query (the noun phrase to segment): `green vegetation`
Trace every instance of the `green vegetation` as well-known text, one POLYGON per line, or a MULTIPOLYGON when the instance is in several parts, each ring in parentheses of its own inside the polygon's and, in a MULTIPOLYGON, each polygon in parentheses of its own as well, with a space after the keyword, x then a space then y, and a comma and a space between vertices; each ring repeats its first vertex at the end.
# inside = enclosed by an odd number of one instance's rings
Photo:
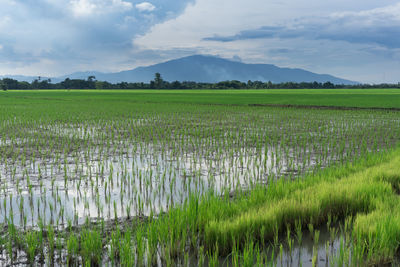
POLYGON ((5 228, 0 234, 0 248, 5 252, 0 264, 29 264, 101 266, 106 264, 126 266, 226 265, 241 266, 268 266, 292 264, 309 260, 316 265, 322 256, 326 262, 333 266, 396 263, 400 241, 400 203, 397 196, 400 191, 400 123, 398 111, 387 109, 320 109, 259 106, 253 104, 277 104, 322 105, 331 106, 341 99, 341 104, 356 107, 400 108, 395 100, 400 96, 398 90, 303 90, 295 91, 281 90, 255 91, 9 91, 0 93, 0 222, 5 228))
POLYGON ((86 230, 85 228, 81 234, 81 254, 83 263, 88 266, 95 266, 100 265, 102 258, 103 247, 101 234, 98 231, 94 230, 86 230))
POLYGON ((349 107, 372 108, 370 107, 383 108, 400 108, 400 90, 396 89, 366 89, 362 90, 346 89, 327 89, 323 90, 313 89, 305 89, 293 90, 278 89, 274 90, 144 90, 126 91, 122 90, 94 91, 89 90, 71 91, 9 91, 2 93, 0 99, 2 106, 6 105, 26 105, 34 112, 44 104, 47 107, 57 104, 62 108, 64 106, 69 108, 72 113, 81 108, 89 112, 93 112, 100 108, 95 103, 100 103, 107 106, 105 110, 109 110, 125 108, 127 105, 149 103, 180 104, 228 105, 283 105, 349 107))
POLYGON ((226 81, 222 81, 214 83, 209 83, 189 81, 174 81, 170 82, 163 79, 160 73, 155 73, 154 79, 148 82, 124 82, 112 83, 105 81, 97 81, 95 76, 90 76, 86 79, 73 79, 67 78, 62 82, 52 83, 51 79, 43 79, 39 76, 30 83, 25 81, 21 82, 17 80, 9 78, 0 79, 0 90, 3 83, 6 89, 23 90, 50 89, 54 90, 67 89, 99 89, 103 90, 114 89, 133 90, 142 89, 148 90, 150 89, 177 90, 182 89, 186 90, 201 89, 211 89, 215 90, 224 89, 234 89, 238 90, 249 89, 314 89, 341 89, 345 88, 358 89, 391 88, 400 88, 400 83, 394 84, 387 83, 377 84, 353 84, 349 85, 341 84, 334 84, 329 81, 325 82, 287 82, 277 83, 257 81, 251 81, 243 82, 236 80, 226 81))
POLYGON ((218 247, 227 249, 226 253, 230 252, 235 241, 244 244, 248 235, 262 242, 265 240, 272 240, 274 235, 274 227, 285 230, 285 226, 292 227, 297 223, 304 226, 309 224, 320 225, 327 222, 329 216, 335 216, 339 218, 346 218, 354 215, 354 236, 360 244, 368 244, 368 249, 372 250, 373 260, 392 259, 398 248, 400 232, 399 216, 400 204, 396 189, 400 184, 400 157, 398 155, 387 163, 374 166, 339 179, 326 179, 325 175, 321 181, 312 183, 308 181, 295 182, 290 186, 284 186, 277 184, 271 185, 265 192, 266 198, 264 204, 223 220, 219 219, 212 221, 205 227, 206 243, 214 245, 219 243, 218 247), (295 191, 290 187, 295 186, 295 191))

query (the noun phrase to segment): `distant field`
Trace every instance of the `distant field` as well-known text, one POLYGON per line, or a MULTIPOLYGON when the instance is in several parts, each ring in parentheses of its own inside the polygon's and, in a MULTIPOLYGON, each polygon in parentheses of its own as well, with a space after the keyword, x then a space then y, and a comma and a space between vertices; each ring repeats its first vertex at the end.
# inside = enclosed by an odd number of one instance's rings
POLYGON ((1 94, 0 104, 9 98, 20 99, 21 103, 29 102, 33 104, 31 100, 46 100, 84 102, 89 101, 102 101, 114 103, 117 101, 121 102, 156 103, 180 103, 203 104, 238 105, 293 105, 316 106, 358 107, 365 108, 377 107, 378 108, 400 108, 400 90, 394 89, 313 89, 303 89, 299 90, 287 89, 280 89, 276 90, 133 90, 129 91, 117 90, 92 90, 50 91, 9 91, 1 94))

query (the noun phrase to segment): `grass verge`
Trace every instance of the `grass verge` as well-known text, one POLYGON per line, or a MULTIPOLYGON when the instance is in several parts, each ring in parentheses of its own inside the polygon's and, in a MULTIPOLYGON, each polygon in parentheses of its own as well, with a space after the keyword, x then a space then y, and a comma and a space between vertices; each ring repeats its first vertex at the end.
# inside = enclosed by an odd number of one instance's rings
POLYGON ((396 149, 391 152, 368 156, 355 162, 339 167, 327 169, 305 178, 294 181, 288 181, 280 180, 263 187, 258 186, 249 193, 240 193, 236 199, 232 200, 227 197, 222 199, 211 194, 200 201, 194 197, 182 208, 172 210, 155 224, 166 233, 165 240, 172 244, 186 240, 198 231, 201 244, 205 246, 207 251, 217 251, 221 255, 229 255, 238 247, 245 248, 249 243, 262 245, 290 229, 294 229, 301 225, 303 230, 310 224, 317 226, 325 223, 333 217, 344 219, 351 218, 353 222, 351 231, 353 243, 353 260, 357 265, 361 262, 378 263, 392 261, 399 247, 400 241, 400 200, 398 194, 400 186, 400 150, 396 149))

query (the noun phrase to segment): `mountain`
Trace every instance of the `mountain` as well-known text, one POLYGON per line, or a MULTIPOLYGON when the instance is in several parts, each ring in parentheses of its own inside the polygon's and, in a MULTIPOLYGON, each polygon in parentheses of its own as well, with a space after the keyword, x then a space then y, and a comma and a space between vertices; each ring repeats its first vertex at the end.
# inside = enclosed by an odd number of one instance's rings
POLYGON ((256 81, 270 81, 274 83, 287 82, 291 81, 294 82, 325 82, 329 81, 336 84, 356 84, 356 82, 335 77, 330 75, 313 73, 302 69, 282 68, 269 64, 248 64, 224 59, 212 56, 194 55, 173 60, 145 67, 140 67, 130 70, 114 73, 98 73, 93 72, 75 73, 69 77, 74 78, 86 78, 90 75, 95 75, 97 80, 107 81, 113 83, 125 81, 126 82, 148 82, 153 79, 156 72, 160 72, 164 80, 171 81, 186 81, 207 82, 211 83, 229 80, 239 80, 245 82, 249 80, 256 81))
POLYGON ((94 75, 98 81, 107 81, 112 83, 123 82, 148 82, 154 79, 154 73, 159 72, 164 80, 171 81, 191 81, 212 83, 221 81, 232 80, 237 80, 245 82, 249 80, 256 81, 256 80, 265 82, 270 81, 274 83, 287 82, 325 82, 329 81, 336 84, 357 84, 356 82, 335 77, 330 75, 313 73, 302 69, 290 68, 282 68, 269 64, 247 64, 235 61, 228 60, 213 56, 193 55, 145 67, 140 67, 130 70, 113 73, 89 72, 78 72, 68 75, 52 79, 53 82, 61 81, 68 77, 72 79, 85 79, 89 76, 94 75))

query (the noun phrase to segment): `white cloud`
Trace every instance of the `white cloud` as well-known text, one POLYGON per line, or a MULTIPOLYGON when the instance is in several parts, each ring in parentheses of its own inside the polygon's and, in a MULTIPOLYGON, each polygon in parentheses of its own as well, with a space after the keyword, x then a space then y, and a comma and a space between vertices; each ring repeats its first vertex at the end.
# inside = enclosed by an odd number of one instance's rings
MULTIPOLYGON (((393 0, 374 1, 370 0, 359 1, 337 0, 283 0, 279 1, 239 0, 197 0, 195 4, 189 5, 181 16, 153 26, 145 35, 137 36, 133 41, 135 46, 144 50, 152 50, 161 53, 176 50, 190 49, 197 53, 218 55, 227 58, 237 55, 250 63, 271 63, 281 66, 305 68, 312 71, 334 74, 351 79, 365 81, 365 77, 370 77, 369 81, 381 78, 370 74, 382 71, 378 67, 374 67, 374 62, 380 62, 381 66, 385 63, 392 66, 396 64, 398 51, 391 56, 389 52, 385 55, 377 55, 371 50, 377 46, 371 43, 371 39, 377 35, 368 34, 368 38, 358 38, 349 43, 351 35, 324 40, 323 36, 318 39, 311 35, 312 32, 318 32, 323 25, 327 34, 356 32, 360 24, 367 30, 369 25, 392 25, 400 16, 400 4, 393 4, 393 0), (311 33, 307 35, 296 34, 292 37, 288 36, 282 41, 278 35, 267 38, 238 39, 227 42, 213 42, 203 38, 215 36, 233 36, 244 31, 258 29, 267 25, 281 27, 295 32, 299 31, 311 33), (295 51, 291 54, 279 53, 271 53, 273 49, 277 50, 282 47, 295 51), (358 62, 362 62, 366 68, 362 68, 365 75, 353 71, 354 78, 350 69, 360 69, 358 62), (329 20, 343 25, 329 25, 329 20), (322 19, 325 24, 320 26, 317 22, 322 19), (315 28, 296 28, 312 26, 315 28)), ((391 71, 385 77, 386 82, 397 79, 391 71)), ((396 74, 400 75, 400 68, 396 74)), ((392 36, 398 41, 398 37, 392 36)))
POLYGON ((89 15, 93 13, 97 7, 96 5, 89 0, 72 0, 71 3, 72 8, 73 12, 76 16, 82 16, 89 15))
POLYGON ((143 3, 136 4, 135 7, 141 12, 149 12, 154 11, 156 7, 152 4, 148 2, 141 2, 143 3))
POLYGON ((4 47, 0 51, 0 72, 5 71, 11 74, 25 74, 36 73, 43 76, 47 73, 63 74, 83 70, 117 71, 198 53, 218 55, 227 58, 238 56, 248 63, 272 63, 280 66, 299 67, 322 73, 328 73, 355 80, 363 81, 365 77, 371 79, 397 80, 400 75, 400 50, 393 49, 400 43, 400 21, 400 7, 399 0, 323 0, 175 0, 0 0, 0 44, 4 47), (272 36, 249 39, 244 38, 226 42, 211 41, 203 38, 217 36, 235 36, 239 33, 262 29, 263 26, 278 26, 290 33, 295 31, 298 35, 282 36, 283 32, 272 36), (369 38, 359 38, 365 33, 360 30, 360 24, 369 38), (341 23, 342 31, 335 23, 341 23), (351 44, 348 36, 354 40, 351 44), (375 76, 385 72, 384 76, 375 76), (316 38, 315 32, 320 33, 316 38))
POLYGON ((26 75, 35 73, 42 76, 48 75, 57 76, 83 70, 118 71, 138 66, 138 60, 147 65, 146 58, 158 58, 158 53, 146 54, 134 49, 131 41, 136 35, 145 33, 153 25, 180 14, 191 0, 147 0, 158 7, 152 12, 139 12, 134 5, 146 1, 145 0, 0 0, 0 44, 4 47, 0 52, 0 75, 5 73, 26 75))
POLYGON ((127 10, 131 10, 133 7, 132 3, 121 0, 114 0, 112 1, 112 5, 114 8, 118 8, 118 9, 126 11, 127 10))
POLYGON ((121 0, 71 0, 70 3, 72 11, 75 16, 86 16, 94 14, 100 14, 114 12, 121 12, 133 9, 132 3, 121 0))
POLYGON ((392 20, 396 20, 400 21, 400 3, 396 3, 394 4, 382 7, 356 12, 341 12, 333 13, 330 17, 337 18, 344 18, 351 17, 356 18, 363 19, 363 22, 366 23, 372 24, 376 22, 380 22, 381 23, 388 20, 390 21, 392 20))
POLYGON ((292 21, 286 24, 278 25, 268 25, 238 32, 233 35, 215 35, 202 39, 207 41, 228 42, 233 42, 238 40, 253 39, 270 39, 274 38, 287 39, 292 39, 299 38, 311 40, 320 40, 345 41, 350 43, 369 44, 378 44, 381 46, 392 48, 400 48, 400 3, 382 8, 375 9, 358 12, 346 12, 336 13, 326 16, 315 16, 300 18, 292 21))
POLYGON ((3 16, 5 17, 0 17, 0 29, 3 28, 7 27, 11 21, 11 18, 8 16, 3 16))
POLYGON ((266 25, 287 24, 297 19, 316 16, 322 17, 335 13, 345 12, 350 10, 350 12, 359 12, 361 8, 371 9, 383 6, 389 3, 393 3, 393 0, 383 0, 378 2, 373 0, 364 0, 362 6, 359 1, 350 2, 347 0, 327 0, 323 1, 317 0, 289 0, 271 1, 249 0, 245 1, 241 0, 198 0, 193 4, 188 6, 183 14, 178 17, 157 25, 153 26, 147 34, 135 39, 135 44, 148 48, 155 49, 169 48, 165 46, 182 47, 192 47, 198 45, 203 38, 215 35, 232 35, 244 30, 253 29, 266 25))

